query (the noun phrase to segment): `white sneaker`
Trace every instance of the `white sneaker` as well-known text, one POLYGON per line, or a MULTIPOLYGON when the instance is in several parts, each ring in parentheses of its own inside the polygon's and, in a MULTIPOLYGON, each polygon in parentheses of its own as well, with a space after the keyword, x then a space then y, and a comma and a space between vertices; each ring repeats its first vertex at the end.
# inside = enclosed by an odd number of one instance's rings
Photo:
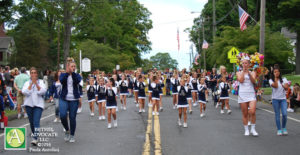
POLYGON ((201 113, 200 116, 202 119, 205 115, 205 113, 201 113))
POLYGON ((90 115, 93 117, 95 114, 92 112, 90 115))
POLYGON ((163 107, 161 107, 159 109, 161 113, 163 111, 163 107))
POLYGON ((117 120, 114 120, 114 126, 116 129, 118 125, 117 124, 117 120))
POLYGON ((102 120, 102 116, 98 116, 100 117, 97 119, 102 120))
POLYGON ((21 114, 19 112, 18 117, 19 120, 21 118, 21 114))
POLYGON ((82 108, 78 108, 77 113, 81 113, 82 112, 82 108))
POLYGON ((65 136, 64 139, 65 141, 69 141, 70 139, 70 132, 68 131, 69 132, 65 132, 65 136))
POLYGON ((159 112, 154 113, 158 116, 159 116, 159 112))
POLYGON ((178 125, 181 126, 182 126, 181 120, 179 118, 178 120, 178 125))
POLYGON ((28 117, 27 113, 24 113, 24 118, 28 118, 28 117))
POLYGON ((142 112, 145 113, 145 109, 142 109, 142 112))
POLYGON ((55 118, 53 122, 55 123, 58 122, 58 118, 55 118))
POLYGON ((139 104, 136 104, 137 109, 139 106, 139 104))
POLYGON ((221 110, 220 113, 223 114, 224 114, 224 110, 221 110))
POLYGON ((287 112, 289 112, 293 113, 295 111, 293 109, 289 108, 288 107, 287 112))
POLYGON ((228 111, 227 111, 228 116, 229 115, 233 112, 229 109, 228 111))
POLYGON ((187 123, 183 123, 183 127, 186 128, 187 128, 187 123))
POLYGON ((252 136, 257 137, 259 135, 256 131, 255 129, 251 129, 251 132, 252 136))
POLYGON ((124 105, 123 110, 125 110, 126 112, 127 109, 124 105))
POLYGON ((197 104, 196 101, 193 105, 194 107, 198 105, 197 104))
POLYGON ((111 123, 108 123, 108 127, 106 128, 111 129, 111 123))
POLYGON ((139 109, 139 113, 142 113, 142 111, 143 110, 139 109))
POLYGON ((72 143, 76 142, 75 141, 74 135, 73 137, 71 134, 69 142, 72 143))
POLYGON ((217 103, 215 108, 218 108, 219 107, 219 103, 217 103))
POLYGON ((249 136, 250 135, 249 130, 245 130, 245 131, 244 135, 247 136, 249 136))
POLYGON ((106 118, 103 114, 102 119, 103 120, 107 119, 106 118))

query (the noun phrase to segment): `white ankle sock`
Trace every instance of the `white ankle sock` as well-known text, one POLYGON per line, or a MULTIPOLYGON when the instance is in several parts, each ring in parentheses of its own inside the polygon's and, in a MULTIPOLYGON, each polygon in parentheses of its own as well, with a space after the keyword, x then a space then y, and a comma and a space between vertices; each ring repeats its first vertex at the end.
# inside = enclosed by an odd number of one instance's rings
POLYGON ((245 132, 246 131, 250 130, 248 129, 248 125, 244 125, 245 132))
POLYGON ((255 124, 251 124, 251 130, 254 130, 255 128, 255 124))

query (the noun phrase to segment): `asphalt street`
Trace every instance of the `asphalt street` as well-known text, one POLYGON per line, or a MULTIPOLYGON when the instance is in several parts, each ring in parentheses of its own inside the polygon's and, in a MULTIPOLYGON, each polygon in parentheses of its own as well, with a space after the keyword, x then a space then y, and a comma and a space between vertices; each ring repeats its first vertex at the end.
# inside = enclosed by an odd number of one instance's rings
MULTIPOLYGON (((132 97, 128 99, 127 111, 120 110, 117 114, 118 124, 118 128, 107 129, 107 122, 98 120, 98 113, 93 117, 90 116, 89 108, 85 97, 83 104, 83 112, 77 115, 76 143, 65 142, 63 129, 61 123, 54 123, 54 105, 44 110, 41 122, 41 127, 52 127, 58 136, 54 138, 50 138, 48 143, 53 147, 60 149, 58 154, 71 155, 83 155, 90 154, 113 155, 130 155, 153 154, 176 155, 262 155, 296 155, 300 154, 300 114, 289 114, 287 128, 289 132, 289 136, 277 136, 273 111, 271 105, 262 103, 258 103, 257 116, 257 123, 256 127, 259 137, 245 137, 243 134, 244 131, 241 119, 242 115, 236 100, 236 96, 231 96, 230 103, 232 110, 232 115, 223 114, 209 102, 207 106, 206 117, 200 118, 199 106, 193 108, 193 114, 188 114, 188 129, 177 126, 178 112, 172 108, 172 98, 163 96, 164 111, 158 116, 152 117, 147 108, 146 113, 139 114, 132 97)), ((28 148, 37 148, 30 146, 29 132, 28 138, 27 151, 12 151, 4 150, 3 142, 4 136, 0 133, 0 153, 5 155, 26 154, 31 154, 28 148)), ((30 132, 27 119, 9 121, 9 126, 14 127, 25 126, 30 132)), ((44 153, 34 153, 38 155, 44 153)))

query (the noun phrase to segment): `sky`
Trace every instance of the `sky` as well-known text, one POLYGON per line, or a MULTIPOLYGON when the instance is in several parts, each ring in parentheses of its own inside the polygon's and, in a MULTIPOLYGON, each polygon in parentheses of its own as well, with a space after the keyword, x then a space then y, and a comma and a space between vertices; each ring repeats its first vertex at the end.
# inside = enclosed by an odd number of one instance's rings
POLYGON ((190 58, 189 54, 191 51, 191 47, 192 45, 195 55, 195 47, 192 42, 189 41, 188 33, 184 32, 185 29, 191 27, 193 23, 194 18, 198 17, 204 6, 207 2, 207 0, 140 0, 138 1, 145 6, 152 14, 150 17, 153 22, 153 28, 149 32, 148 36, 152 44, 152 50, 147 54, 143 54, 141 58, 146 58, 148 59, 159 52, 166 53, 166 52, 170 54, 172 58, 177 60, 179 69, 188 68, 190 67, 190 58), (180 49, 178 52, 177 34, 177 30, 179 30, 180 49), (191 11, 200 12, 192 14, 191 11))

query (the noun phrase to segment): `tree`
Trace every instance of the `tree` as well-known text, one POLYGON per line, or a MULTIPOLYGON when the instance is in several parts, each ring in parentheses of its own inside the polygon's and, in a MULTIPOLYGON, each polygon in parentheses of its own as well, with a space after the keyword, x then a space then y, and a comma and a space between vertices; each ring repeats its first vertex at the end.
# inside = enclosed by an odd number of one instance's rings
POLYGON ((0 3, 0 24, 2 24, 2 23, 7 21, 10 20, 12 14, 12 10, 11 9, 13 5, 13 0, 1 0, 0 3))
POLYGON ((11 62, 14 62, 16 59, 16 66, 20 67, 23 66, 28 67, 28 68, 33 66, 39 69, 46 69, 49 64, 49 60, 47 56, 47 52, 49 48, 48 39, 47 29, 45 24, 40 23, 40 22, 33 19, 20 26, 19 26, 18 30, 13 33, 13 36, 15 40, 17 49, 17 53, 13 54, 11 62))
MULTIPOLYGON (((108 72, 112 70, 118 64, 120 65, 121 69, 122 70, 129 69, 136 65, 135 64, 133 58, 128 55, 121 53, 118 51, 110 47, 109 45, 101 43, 97 43, 96 41, 92 40, 88 40, 81 42, 78 47, 79 50, 82 50, 82 57, 85 58, 85 57, 90 59, 92 64, 92 70, 98 69, 104 71, 108 72)), ((78 61, 79 61, 78 54, 73 52, 73 57, 78 61)))
POLYGON ((177 68, 178 64, 177 60, 176 59, 172 59, 170 55, 168 54, 170 53, 158 53, 155 55, 150 57, 150 61, 152 62, 153 66, 153 68, 156 68, 160 70, 165 70, 167 68, 177 68))
POLYGON ((300 0, 287 0, 289 1, 284 1, 279 4, 279 9, 281 14, 280 18, 284 25, 286 26, 292 31, 297 33, 296 52, 296 74, 300 74, 300 17, 299 13, 300 7, 300 0))
MULTIPOLYGON (((207 63, 209 68, 215 64, 220 65, 225 65, 229 68, 232 68, 232 64, 230 64, 227 58, 227 53, 232 47, 236 47, 238 49, 242 52, 253 54, 258 51, 259 47, 259 26, 249 26, 246 30, 242 31, 237 27, 225 26, 219 37, 216 37, 216 41, 207 51, 207 63)), ((271 32, 269 27, 267 25, 266 29, 265 52, 265 66, 270 66, 275 64, 279 64, 283 69, 291 69, 292 64, 287 60, 293 59, 292 46, 290 40, 286 38, 278 32, 271 32)))

